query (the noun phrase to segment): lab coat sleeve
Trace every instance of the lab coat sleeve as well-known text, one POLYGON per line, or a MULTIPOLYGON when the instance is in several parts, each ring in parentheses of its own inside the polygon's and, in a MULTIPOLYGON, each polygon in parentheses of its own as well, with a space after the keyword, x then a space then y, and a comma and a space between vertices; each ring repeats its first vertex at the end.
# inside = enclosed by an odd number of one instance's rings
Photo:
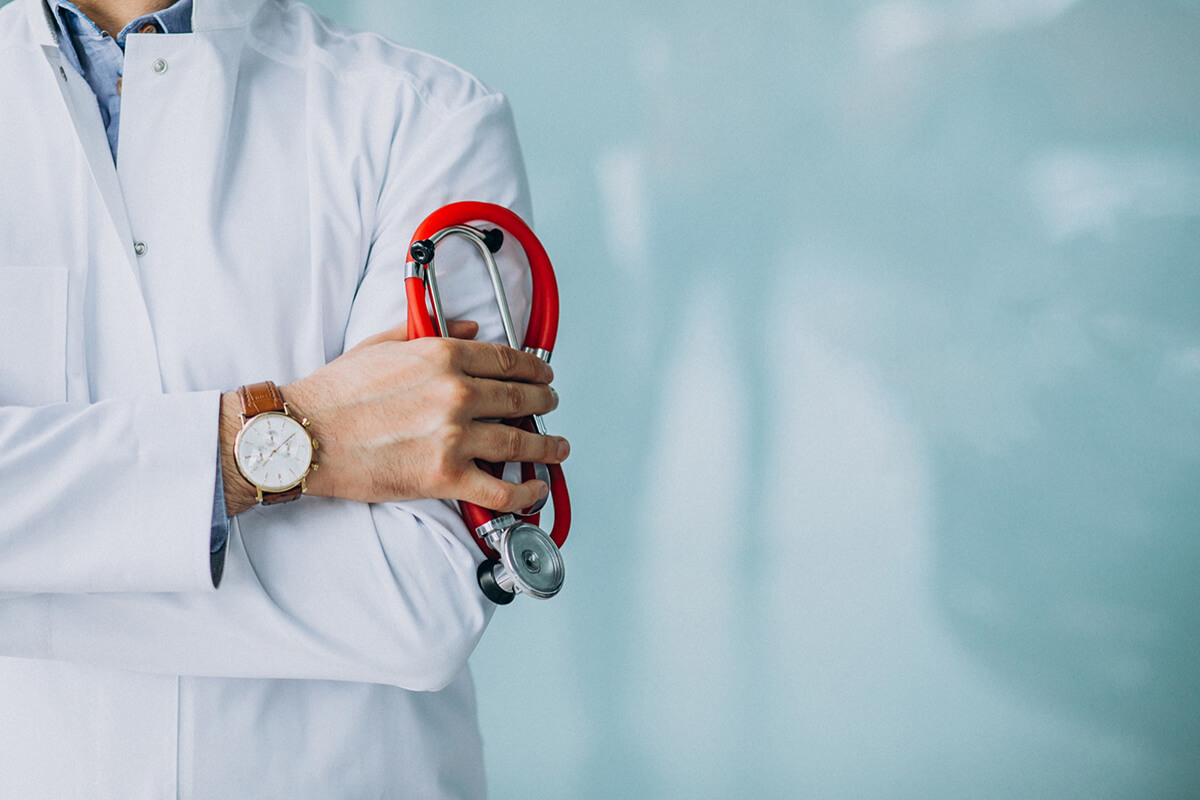
POLYGON ((212 392, 114 399, 90 405, 0 406, 0 593, 161 592, 212 590, 209 561, 219 394, 212 392))
MULTIPOLYGON (((370 505, 306 496, 293 504, 253 509, 235 518, 220 590, 206 593, 71 595, 42 595, 0 601, 0 647, 5 655, 68 660, 159 673, 226 677, 334 679, 386 683, 417 690, 435 690, 461 673, 493 610, 476 585, 475 572, 480 556, 455 508, 439 500, 370 505)), ((523 167, 508 106, 502 95, 487 94, 448 117, 414 148, 393 152, 379 202, 373 242, 347 326, 345 347, 404 321, 403 269, 408 240, 423 217, 448 201, 470 199, 501 203, 528 217, 530 209, 523 167)), ((501 329, 483 264, 450 247, 436 262, 452 317, 479 319, 485 336, 499 339, 501 329)), ((524 317, 529 297, 520 262, 507 255, 502 262, 516 311, 524 317)))

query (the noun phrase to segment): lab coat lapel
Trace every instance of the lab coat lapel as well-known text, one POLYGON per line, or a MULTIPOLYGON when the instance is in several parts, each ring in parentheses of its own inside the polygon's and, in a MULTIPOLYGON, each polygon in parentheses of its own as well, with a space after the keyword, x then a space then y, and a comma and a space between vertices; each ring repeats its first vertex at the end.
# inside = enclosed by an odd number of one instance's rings
POLYGON ((113 227, 128 250, 127 260, 132 271, 136 276, 136 262, 128 219, 109 145, 94 93, 83 78, 71 66, 64 63, 58 41, 58 34, 52 11, 43 0, 31 0, 27 7, 29 11, 29 23, 37 41, 41 46, 51 68, 58 77, 56 81, 73 122, 79 142, 89 166, 90 171, 103 200, 113 227))
MULTIPOLYGON (((89 390, 93 400, 125 394, 161 393, 162 379, 152 321, 147 305, 131 219, 141 220, 142 201, 153 202, 153 198, 143 197, 134 179, 126 192, 113 160, 93 92, 73 68, 64 63, 59 50, 53 13, 43 0, 24 0, 27 19, 34 41, 41 46, 70 115, 80 147, 102 205, 88 231, 94 248, 87 279, 87 315, 86 332, 89 390), (132 196, 134 208, 126 203, 132 196)), ((209 81, 205 109, 183 109, 180 121, 194 123, 190 140, 196 147, 189 180, 216 182, 205 191, 219 191, 221 153, 235 98, 238 64, 247 26, 265 0, 194 0, 193 36, 171 37, 173 45, 195 53, 199 67, 195 79, 209 81)), ((123 140, 128 122, 123 108, 123 140)))
POLYGON ((52 68, 60 77, 58 84, 74 124, 78 139, 91 173, 105 205, 110 221, 121 241, 126 244, 128 265, 136 276, 136 264, 132 238, 127 214, 106 134, 100 115, 96 98, 84 79, 69 65, 65 65, 57 45, 52 47, 43 46, 46 56, 52 68))
MULTIPOLYGON (((245 29, 233 28, 169 36, 130 37, 126 49, 125 93, 122 100, 121 132, 118 147, 118 177, 130 218, 139 235, 168 236, 174 231, 163 229, 159 223, 177 203, 205 204, 225 191, 223 174, 229 127, 236 95, 239 64, 245 37, 245 29), (166 65, 162 79, 146 78, 156 60, 166 65)), ((196 208, 198 217, 206 209, 196 208)))
POLYGON ((88 378, 92 400, 128 394, 162 393, 162 386, 154 336, 139 279, 137 262, 128 216, 95 96, 82 77, 68 65, 64 64, 42 3, 37 3, 29 21, 40 35, 42 49, 73 122, 82 157, 86 160, 103 208, 94 226, 86 220, 75 221, 80 225, 89 225, 89 237, 95 240, 95 253, 89 264, 86 334, 89 367, 88 378))

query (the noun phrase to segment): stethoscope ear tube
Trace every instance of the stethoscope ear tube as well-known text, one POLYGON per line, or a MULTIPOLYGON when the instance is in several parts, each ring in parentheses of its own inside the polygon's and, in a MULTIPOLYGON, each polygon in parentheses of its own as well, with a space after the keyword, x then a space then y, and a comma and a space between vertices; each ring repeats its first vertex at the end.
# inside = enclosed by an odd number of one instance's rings
MULTIPOLYGON (((413 246, 421 242, 420 250, 424 250, 427 241, 437 244, 436 234, 457 227, 468 227, 472 223, 482 222, 499 227, 517 241, 525 253, 529 263, 533 287, 529 322, 523 347, 552 352, 554 348, 559 321, 558 286, 549 257, 540 241, 521 217, 505 207, 488 203, 466 201, 447 205, 430 214, 419 226, 410 244, 408 259, 410 264, 419 262, 412 252, 413 246)), ((494 233, 479 231, 480 235, 486 239, 494 233)), ((432 253, 428 253, 427 263, 432 263, 432 253)), ((413 316, 410 310, 410 325, 413 316)))
MULTIPOLYGON (((559 315, 557 283, 548 255, 536 236, 520 217, 503 206, 477 202, 458 202, 439 209, 421 222, 410 243, 405 282, 408 311, 408 335, 410 339, 446 335, 446 323, 434 268, 435 251, 439 243, 453 234, 472 240, 487 264, 509 345, 549 360, 555 344, 559 315), (531 270, 532 292, 529 323, 524 343, 518 343, 497 265, 493 256, 504 244, 506 231, 524 250, 531 270), (498 227, 487 231, 474 226, 481 221, 498 227), (427 296, 434 313, 426 305, 427 296)), ((565 571, 559 548, 565 543, 571 521, 570 500, 560 465, 539 465, 549 479, 549 495, 554 511, 554 527, 549 535, 539 527, 540 505, 518 520, 517 516, 498 513, 462 500, 458 505, 485 559, 476 573, 482 592, 496 604, 508 604, 518 592, 542 598, 553 597, 561 588, 565 571)), ((531 432, 546 433, 539 417, 529 417, 509 422, 531 432)), ((479 464, 499 478, 503 465, 479 464)), ((528 476, 533 465, 522 465, 523 475, 528 476)))

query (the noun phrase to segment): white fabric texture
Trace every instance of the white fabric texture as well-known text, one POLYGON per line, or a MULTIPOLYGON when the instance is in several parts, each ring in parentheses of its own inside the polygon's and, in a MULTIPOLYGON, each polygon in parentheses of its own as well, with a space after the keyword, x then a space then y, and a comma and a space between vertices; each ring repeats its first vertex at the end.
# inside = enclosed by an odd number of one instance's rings
MULTIPOLYGON (((115 168, 92 91, 60 56, 40 0, 18 0, 0 10, 0 108, 22 109, 0 123, 0 798, 478 798, 486 793, 468 659, 493 610, 474 582, 479 555, 455 509, 440 501, 369 505, 314 498, 244 513, 234 520, 222 584, 213 590, 207 559, 219 393, 256 380, 287 382, 308 374, 367 336, 404 322, 403 268, 408 241, 419 222, 438 206, 461 199, 501 203, 529 220, 531 202, 506 98, 442 61, 373 36, 343 31, 287 0, 196 0, 192 34, 129 36, 123 85, 121 135, 115 168)), ((438 274, 450 317, 481 321, 481 338, 503 339, 485 270, 465 247, 439 247, 438 274)), ((520 259, 501 253, 501 266, 517 319, 527 315, 528 289, 520 259)))

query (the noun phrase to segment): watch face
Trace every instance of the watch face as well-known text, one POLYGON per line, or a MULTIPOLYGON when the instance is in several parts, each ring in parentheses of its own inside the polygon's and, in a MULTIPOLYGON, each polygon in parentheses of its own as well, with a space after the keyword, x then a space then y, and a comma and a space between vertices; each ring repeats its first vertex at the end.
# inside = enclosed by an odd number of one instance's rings
POLYGON ((249 481, 265 491, 282 491, 297 485, 309 470, 312 460, 312 443, 308 434, 299 422, 283 413, 269 412, 255 416, 243 427, 235 443, 235 455, 238 468, 249 481))

